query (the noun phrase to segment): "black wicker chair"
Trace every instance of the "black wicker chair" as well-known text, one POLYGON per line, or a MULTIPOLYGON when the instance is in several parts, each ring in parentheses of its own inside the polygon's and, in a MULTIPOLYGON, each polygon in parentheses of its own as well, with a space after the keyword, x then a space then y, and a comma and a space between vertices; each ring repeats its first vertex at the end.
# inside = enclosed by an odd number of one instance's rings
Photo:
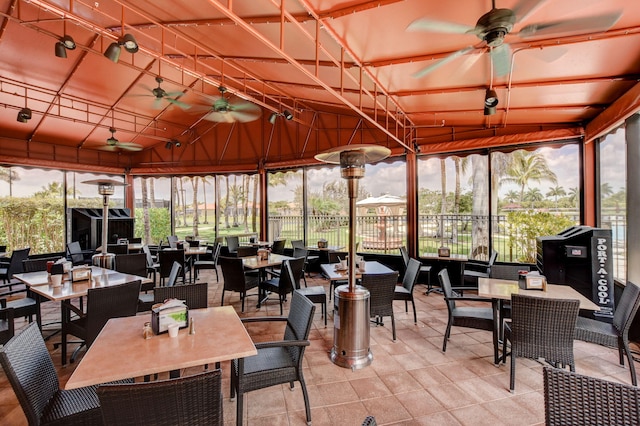
POLYGON ((108 244, 107 247, 107 251, 114 254, 118 255, 129 254, 128 245, 129 244, 108 244))
POLYGON ((23 410, 29 425, 103 425, 102 418, 95 386, 66 390, 60 389, 55 367, 39 330, 35 324, 31 324, 23 331, 14 337, 0 349, 0 362, 23 410))
POLYGON ((575 371, 575 365, 573 349, 573 342, 575 335, 575 329, 579 308, 579 301, 572 299, 550 299, 539 297, 516 294, 511 294, 512 321, 504 323, 503 362, 506 361, 506 356, 511 356, 510 382, 511 393, 515 388, 515 375, 516 357, 523 357, 533 359, 543 359, 555 366, 570 366, 571 371, 575 371), (511 352, 507 353, 507 342, 511 342, 511 352))
MULTIPOLYGON (((348 252, 340 251, 330 251, 328 254, 329 264, 334 264, 338 263, 342 260, 348 259, 348 252)), ((329 282, 329 300, 331 300, 336 287, 343 285, 348 284, 348 280, 334 280, 329 282)))
POLYGON ((184 300, 189 309, 193 309, 208 308, 208 284, 203 282, 204 283, 199 283, 173 286, 169 287, 157 287, 154 291, 154 303, 162 303, 166 300, 172 298, 184 300))
MULTIPOLYGON (((145 253, 137 253, 133 254, 122 254, 116 255, 115 262, 115 270, 122 273, 143 277, 147 277, 147 261, 145 253)), ((149 283, 142 286, 142 291, 150 290, 154 287, 154 283, 149 283)))
POLYGON ((79 265, 91 263, 91 258, 94 253, 93 250, 82 250, 79 241, 74 241, 67 244, 66 251, 68 261, 69 260, 75 265, 79 265))
POLYGON ((447 343, 450 337, 451 329, 452 326, 457 326, 493 331, 494 361, 495 365, 499 363, 498 348, 498 334, 495 326, 493 314, 493 309, 489 307, 466 306, 462 307, 456 305, 456 302, 463 302, 468 301, 489 303, 493 303, 492 299, 489 299, 476 296, 461 296, 453 292, 447 269, 442 269, 438 274, 439 281, 443 292, 448 311, 448 321, 444 337, 442 351, 446 352, 447 343))
MULTIPOLYGON (((320 304, 322 316, 324 317, 324 325, 327 326, 327 297, 325 289, 322 285, 314 285, 302 288, 300 286, 300 280, 304 273, 303 267, 299 267, 295 268, 292 268, 294 282, 296 291, 310 300, 315 304, 320 304)), ((303 261, 301 266, 304 266, 303 261)))
POLYGON ((549 426, 582 425, 592 426, 613 425, 640 425, 640 388, 586 376, 551 367, 545 367, 543 373, 545 405, 545 423, 549 426))
POLYGON ((374 416, 367 416, 364 420, 362 424, 362 426, 377 426, 377 424, 376 420, 374 416))
POLYGON ((274 241, 271 248, 271 252, 275 254, 279 254, 283 255, 287 239, 280 239, 274 241))
POLYGON ((185 257, 185 253, 184 249, 166 249, 160 251, 158 254, 160 278, 161 285, 164 285, 165 279, 170 276, 171 271, 173 267, 174 262, 178 262, 182 268, 181 269, 181 276, 183 283, 186 283, 186 271, 187 263, 185 257))
POLYGON ((242 258, 224 257, 220 255, 219 260, 224 282, 221 301, 221 306, 224 305, 224 297, 225 291, 239 292, 241 300, 241 311, 244 312, 245 299, 248 291, 259 286, 259 277, 253 274, 249 275, 245 274, 242 258))
POLYGON ((239 237, 237 236, 226 236, 225 238, 227 246, 228 255, 231 256, 236 256, 237 254, 237 250, 239 246, 239 237))
POLYGON ((29 255, 30 249, 28 246, 27 248, 14 250, 13 251, 9 259, 0 260, 0 278, 5 284, 1 287, 8 287, 10 293, 13 285, 17 285, 18 283, 12 281, 13 275, 24 271, 23 266, 23 261, 27 259, 29 255))
POLYGON ((268 295, 270 292, 278 295, 280 310, 280 315, 283 315, 283 303, 286 299, 288 294, 293 292, 295 285, 295 279, 303 270, 305 258, 303 257, 289 260, 282 260, 281 271, 280 276, 259 282, 259 289, 261 293, 260 300, 258 304, 258 308, 268 299, 268 295))
POLYGON ((239 359, 231 361, 231 386, 230 395, 233 400, 237 393, 236 422, 238 426, 243 425, 243 397, 245 393, 252 391, 286 383, 292 388, 295 381, 299 381, 302 389, 305 405, 307 423, 311 423, 311 414, 308 394, 303 375, 303 357, 305 349, 310 343, 308 339, 315 309, 314 304, 308 299, 295 291, 292 296, 288 317, 264 317, 242 318, 243 323, 251 323, 262 321, 287 321, 283 339, 279 341, 255 343, 258 354, 244 359, 239 359))
POLYGON ((7 308, 6 303, 7 303, 6 299, 0 299, 0 344, 4 344, 10 339, 14 336, 15 332, 14 321, 14 308, 7 308))
POLYGON ((408 312, 408 302, 410 301, 412 304, 414 320, 414 323, 417 323, 417 316, 413 292, 414 287, 418 280, 419 275, 421 271, 421 263, 415 259, 409 259, 403 279, 402 286, 396 286, 395 289, 394 300, 401 300, 405 302, 405 312, 408 312))
POLYGON ((245 257, 255 256, 257 255, 258 247, 250 246, 238 246, 236 250, 236 257, 240 258, 245 257))
POLYGON ((393 341, 396 341, 395 316, 394 318, 393 305, 394 295, 398 280, 398 273, 396 272, 381 274, 362 274, 361 285, 369 290, 370 294, 370 317, 375 317, 374 323, 377 325, 384 325, 382 318, 386 316, 391 316, 393 341))
POLYGON ((216 274, 216 281, 219 282, 219 275, 217 267, 218 260, 220 253, 221 248, 220 244, 216 243, 213 245, 207 245, 206 254, 200 256, 193 264, 194 276, 194 280, 198 280, 198 275, 200 270, 214 270, 216 274))
POLYGON ((472 286, 477 288, 478 282, 478 278, 489 278, 491 275, 491 270, 498 256, 498 252, 492 249, 488 262, 483 262, 471 260, 464 263, 463 280, 463 286, 472 286))
POLYGON ((633 322, 640 305, 640 287, 630 282, 628 282, 621 296, 617 307, 616 307, 612 323, 607 323, 583 317, 578 317, 576 327, 576 339, 599 344, 611 347, 617 347, 619 352, 620 365, 624 366, 624 356, 626 352, 628 361, 632 384, 637 387, 637 381, 633 357, 629 347, 629 330, 633 322))
MULTIPOLYGON (((140 279, 119 285, 87 289, 86 314, 80 311, 69 303, 63 303, 63 315, 70 315, 71 310, 80 316, 76 319, 68 322, 63 322, 62 335, 71 334, 83 340, 82 344, 75 350, 71 358, 72 363, 80 348, 85 345, 89 348, 101 330, 109 319, 136 315, 141 284, 140 279)), ((66 345, 62 344, 62 360, 66 363, 66 345)))
MULTIPOLYGON (((431 275, 432 267, 428 265, 423 265, 418 261, 420 264, 420 268, 418 274, 418 281, 422 276, 426 276, 426 280, 427 290, 425 294, 429 294, 438 288, 434 288, 431 282, 431 275)), ((406 246, 400 246, 399 250, 401 254, 406 273, 409 263, 410 257, 406 246)))
MULTIPOLYGON (((311 255, 308 252, 308 250, 305 245, 303 240, 292 240, 291 243, 294 250, 294 257, 301 257, 302 252, 298 252, 296 255, 296 249, 306 250, 305 259, 305 266, 304 270, 306 274, 310 276, 309 272, 311 265, 317 265, 320 260, 320 256, 315 254, 311 255)), ((306 279, 305 284, 306 286, 306 279)))
POLYGON ((179 378, 143 383, 99 385, 97 392, 102 410, 102 416, 105 425, 134 426, 167 426, 180 425, 223 426, 223 415, 221 381, 221 371, 217 369, 201 373, 179 378))

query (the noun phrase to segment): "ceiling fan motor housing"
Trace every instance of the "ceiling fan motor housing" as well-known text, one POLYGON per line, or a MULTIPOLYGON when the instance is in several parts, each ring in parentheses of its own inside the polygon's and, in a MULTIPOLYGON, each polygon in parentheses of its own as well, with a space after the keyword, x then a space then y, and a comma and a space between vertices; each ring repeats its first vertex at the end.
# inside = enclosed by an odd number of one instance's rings
POLYGON ((516 20, 515 14, 509 9, 492 9, 491 11, 485 14, 479 19, 473 32, 482 40, 486 42, 489 47, 497 47, 503 44, 505 36, 512 30, 516 20))

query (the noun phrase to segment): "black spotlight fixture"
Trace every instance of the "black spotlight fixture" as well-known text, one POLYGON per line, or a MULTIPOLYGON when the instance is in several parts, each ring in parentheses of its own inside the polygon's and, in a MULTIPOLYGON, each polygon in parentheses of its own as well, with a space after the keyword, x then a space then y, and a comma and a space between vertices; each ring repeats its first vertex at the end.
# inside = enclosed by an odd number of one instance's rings
POLYGON ((32 117, 32 112, 30 108, 24 107, 18 113, 17 117, 17 121, 21 123, 27 123, 32 117))
POLYGON ((484 110, 484 115, 494 115, 496 112, 496 106, 498 105, 499 101, 495 90, 488 88, 485 93, 484 110))
POLYGON ((290 111, 286 110, 284 110, 283 113, 282 113, 285 118, 290 121, 291 120, 293 119, 293 115, 290 111))
POLYGON ((171 149, 173 144, 172 143, 171 141, 167 141, 165 144, 165 148, 168 150, 170 150, 171 149))
POLYGON ((71 36, 65 35, 55 44, 55 56, 61 58, 66 58, 67 56, 66 50, 73 50, 76 48, 76 44, 71 36))
POLYGON ((176 139, 172 140, 173 143, 176 148, 182 147, 181 146, 181 142, 178 140, 174 140, 176 139))
POLYGON ((121 46, 124 46, 126 51, 133 54, 139 50, 139 47, 133 35, 129 34, 126 34, 116 42, 111 43, 105 51, 103 55, 116 64, 118 62, 121 51, 121 46))
POLYGON ((269 121, 270 124, 274 125, 276 122, 278 115, 278 113, 274 112, 269 116, 268 122, 269 121))

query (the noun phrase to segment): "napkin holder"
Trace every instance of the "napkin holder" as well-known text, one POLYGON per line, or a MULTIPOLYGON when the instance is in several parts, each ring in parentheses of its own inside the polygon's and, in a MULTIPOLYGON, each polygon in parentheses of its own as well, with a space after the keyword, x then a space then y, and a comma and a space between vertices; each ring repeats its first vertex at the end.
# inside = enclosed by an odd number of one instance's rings
POLYGON ((80 267, 75 267, 71 269, 71 281, 73 282, 91 280, 92 276, 92 271, 90 267, 84 266, 78 266, 80 267))
POLYGON ((168 299, 165 303, 157 305, 152 308, 152 314, 151 323, 154 334, 161 334, 167 332, 169 324, 178 324, 180 328, 186 328, 189 323, 189 319, 188 308, 184 301, 173 299, 168 299))
POLYGON ((450 257, 450 248, 445 246, 442 246, 438 248, 438 256, 441 257, 450 257))
POLYGON ((545 276, 540 274, 536 272, 530 272, 524 276, 520 281, 520 287, 526 290, 533 290, 546 291, 547 285, 547 281, 545 276))

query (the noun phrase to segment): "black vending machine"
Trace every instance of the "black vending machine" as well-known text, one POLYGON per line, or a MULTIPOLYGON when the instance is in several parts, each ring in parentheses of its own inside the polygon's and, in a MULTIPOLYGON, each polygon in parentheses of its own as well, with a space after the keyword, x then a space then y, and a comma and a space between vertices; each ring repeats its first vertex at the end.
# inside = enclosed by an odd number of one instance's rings
POLYGON ((588 226, 575 226, 564 230, 556 235, 537 238, 537 268, 547 279, 548 283, 569 285, 591 300, 600 307, 600 311, 593 313, 594 318, 606 322, 611 322, 614 310, 614 295, 612 245, 612 234, 610 229, 596 228, 588 226))

